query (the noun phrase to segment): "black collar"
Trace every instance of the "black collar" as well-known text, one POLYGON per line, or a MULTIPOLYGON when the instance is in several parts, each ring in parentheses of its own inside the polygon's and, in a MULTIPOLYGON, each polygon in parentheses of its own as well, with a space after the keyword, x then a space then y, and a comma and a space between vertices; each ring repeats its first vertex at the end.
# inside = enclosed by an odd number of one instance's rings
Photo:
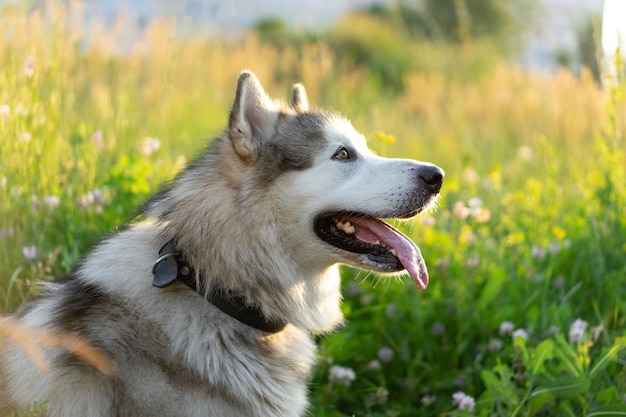
POLYGON ((204 280, 200 280, 200 287, 197 286, 194 269, 186 261, 181 253, 176 251, 174 241, 170 240, 160 249, 158 258, 155 262, 152 269, 154 277, 153 286, 160 288, 165 288, 177 280, 184 283, 225 313, 247 325, 260 330, 271 333, 276 333, 282 330, 287 324, 283 321, 271 321, 266 318, 258 307, 249 304, 242 295, 235 294, 228 290, 218 289, 208 292, 204 287, 204 280))

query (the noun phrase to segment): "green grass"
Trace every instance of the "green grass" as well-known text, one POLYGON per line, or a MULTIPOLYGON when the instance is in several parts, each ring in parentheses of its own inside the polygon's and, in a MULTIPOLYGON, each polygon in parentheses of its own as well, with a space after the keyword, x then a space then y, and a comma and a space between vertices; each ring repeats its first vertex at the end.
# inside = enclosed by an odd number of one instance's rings
POLYGON ((247 67, 256 72, 272 97, 286 97, 293 82, 304 82, 312 102, 343 111, 370 140, 370 146, 383 155, 429 160, 448 172, 437 211, 400 225, 420 246, 430 268, 431 286, 421 294, 409 280, 387 279, 348 269, 344 269, 346 329, 320 338, 320 361, 311 386, 313 416, 399 416, 470 415, 452 404, 453 393, 461 391, 475 399, 474 416, 602 416, 626 413, 626 185, 624 84, 602 89, 587 72, 578 78, 564 71, 553 74, 532 74, 500 60, 486 43, 451 45, 423 42, 396 33, 386 25, 366 26, 361 15, 310 41, 275 46, 251 36, 235 41, 173 38, 173 25, 156 21, 136 46, 123 55, 110 51, 122 31, 73 32, 69 15, 53 5, 45 15, 28 15, 18 9, 5 9, 0 16, 0 214, 0 312, 11 311, 37 292, 36 282, 69 272, 96 241, 131 219, 135 209, 225 127, 238 72, 247 67), (332 366, 351 368, 356 376, 350 383, 330 377, 332 366), (570 340, 570 328, 578 318, 588 323, 579 342, 570 340), (499 330, 503 322, 526 332, 527 340, 499 330), (146 153, 146 138, 160 138, 160 149, 146 153), (373 26, 378 34, 376 50, 367 50, 373 26), (31 74, 25 64, 35 63, 31 74))

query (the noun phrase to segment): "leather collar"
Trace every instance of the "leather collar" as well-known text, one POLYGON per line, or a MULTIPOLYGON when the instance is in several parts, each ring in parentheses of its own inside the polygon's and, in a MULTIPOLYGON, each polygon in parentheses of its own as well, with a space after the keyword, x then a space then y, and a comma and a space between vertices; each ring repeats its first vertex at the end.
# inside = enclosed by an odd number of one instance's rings
POLYGON ((160 249, 158 258, 153 265, 152 269, 153 277, 153 286, 160 288, 165 288, 177 281, 181 281, 223 312, 249 326, 265 332, 274 333, 280 332, 288 323, 281 321, 272 321, 267 319, 259 308, 247 302, 243 296, 228 290, 218 288, 207 292, 204 286, 205 280, 201 278, 198 286, 196 280, 196 274, 192 266, 188 264, 183 255, 175 247, 175 240, 170 240, 160 249))

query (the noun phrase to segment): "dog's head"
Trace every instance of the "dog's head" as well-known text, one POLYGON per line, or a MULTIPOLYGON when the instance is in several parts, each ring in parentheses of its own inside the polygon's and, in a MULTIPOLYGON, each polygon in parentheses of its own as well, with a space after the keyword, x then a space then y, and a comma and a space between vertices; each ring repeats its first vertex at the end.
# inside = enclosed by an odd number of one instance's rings
POLYGON ((437 199, 445 173, 435 165, 407 159, 393 159, 377 156, 368 149, 364 137, 353 128, 349 121, 336 113, 310 108, 304 88, 300 85, 294 86, 292 100, 288 106, 272 100, 267 96, 256 77, 250 72, 243 72, 239 78, 236 96, 229 120, 227 135, 239 161, 236 182, 242 196, 252 196, 262 191, 262 199, 275 201, 276 215, 281 216, 284 238, 303 262, 323 267, 336 263, 344 263, 360 268, 386 273, 406 270, 422 290, 428 285, 428 273, 419 249, 409 238, 381 219, 390 218, 410 218, 431 206, 437 199))

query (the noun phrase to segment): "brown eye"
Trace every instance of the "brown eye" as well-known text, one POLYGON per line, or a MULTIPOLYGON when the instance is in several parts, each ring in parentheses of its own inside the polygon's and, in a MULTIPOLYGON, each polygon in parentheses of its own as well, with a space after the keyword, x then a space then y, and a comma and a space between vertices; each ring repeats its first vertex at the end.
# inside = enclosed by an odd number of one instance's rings
POLYGON ((345 147, 342 147, 335 153, 334 158, 334 159, 341 160, 346 160, 351 159, 351 156, 349 152, 345 147))

